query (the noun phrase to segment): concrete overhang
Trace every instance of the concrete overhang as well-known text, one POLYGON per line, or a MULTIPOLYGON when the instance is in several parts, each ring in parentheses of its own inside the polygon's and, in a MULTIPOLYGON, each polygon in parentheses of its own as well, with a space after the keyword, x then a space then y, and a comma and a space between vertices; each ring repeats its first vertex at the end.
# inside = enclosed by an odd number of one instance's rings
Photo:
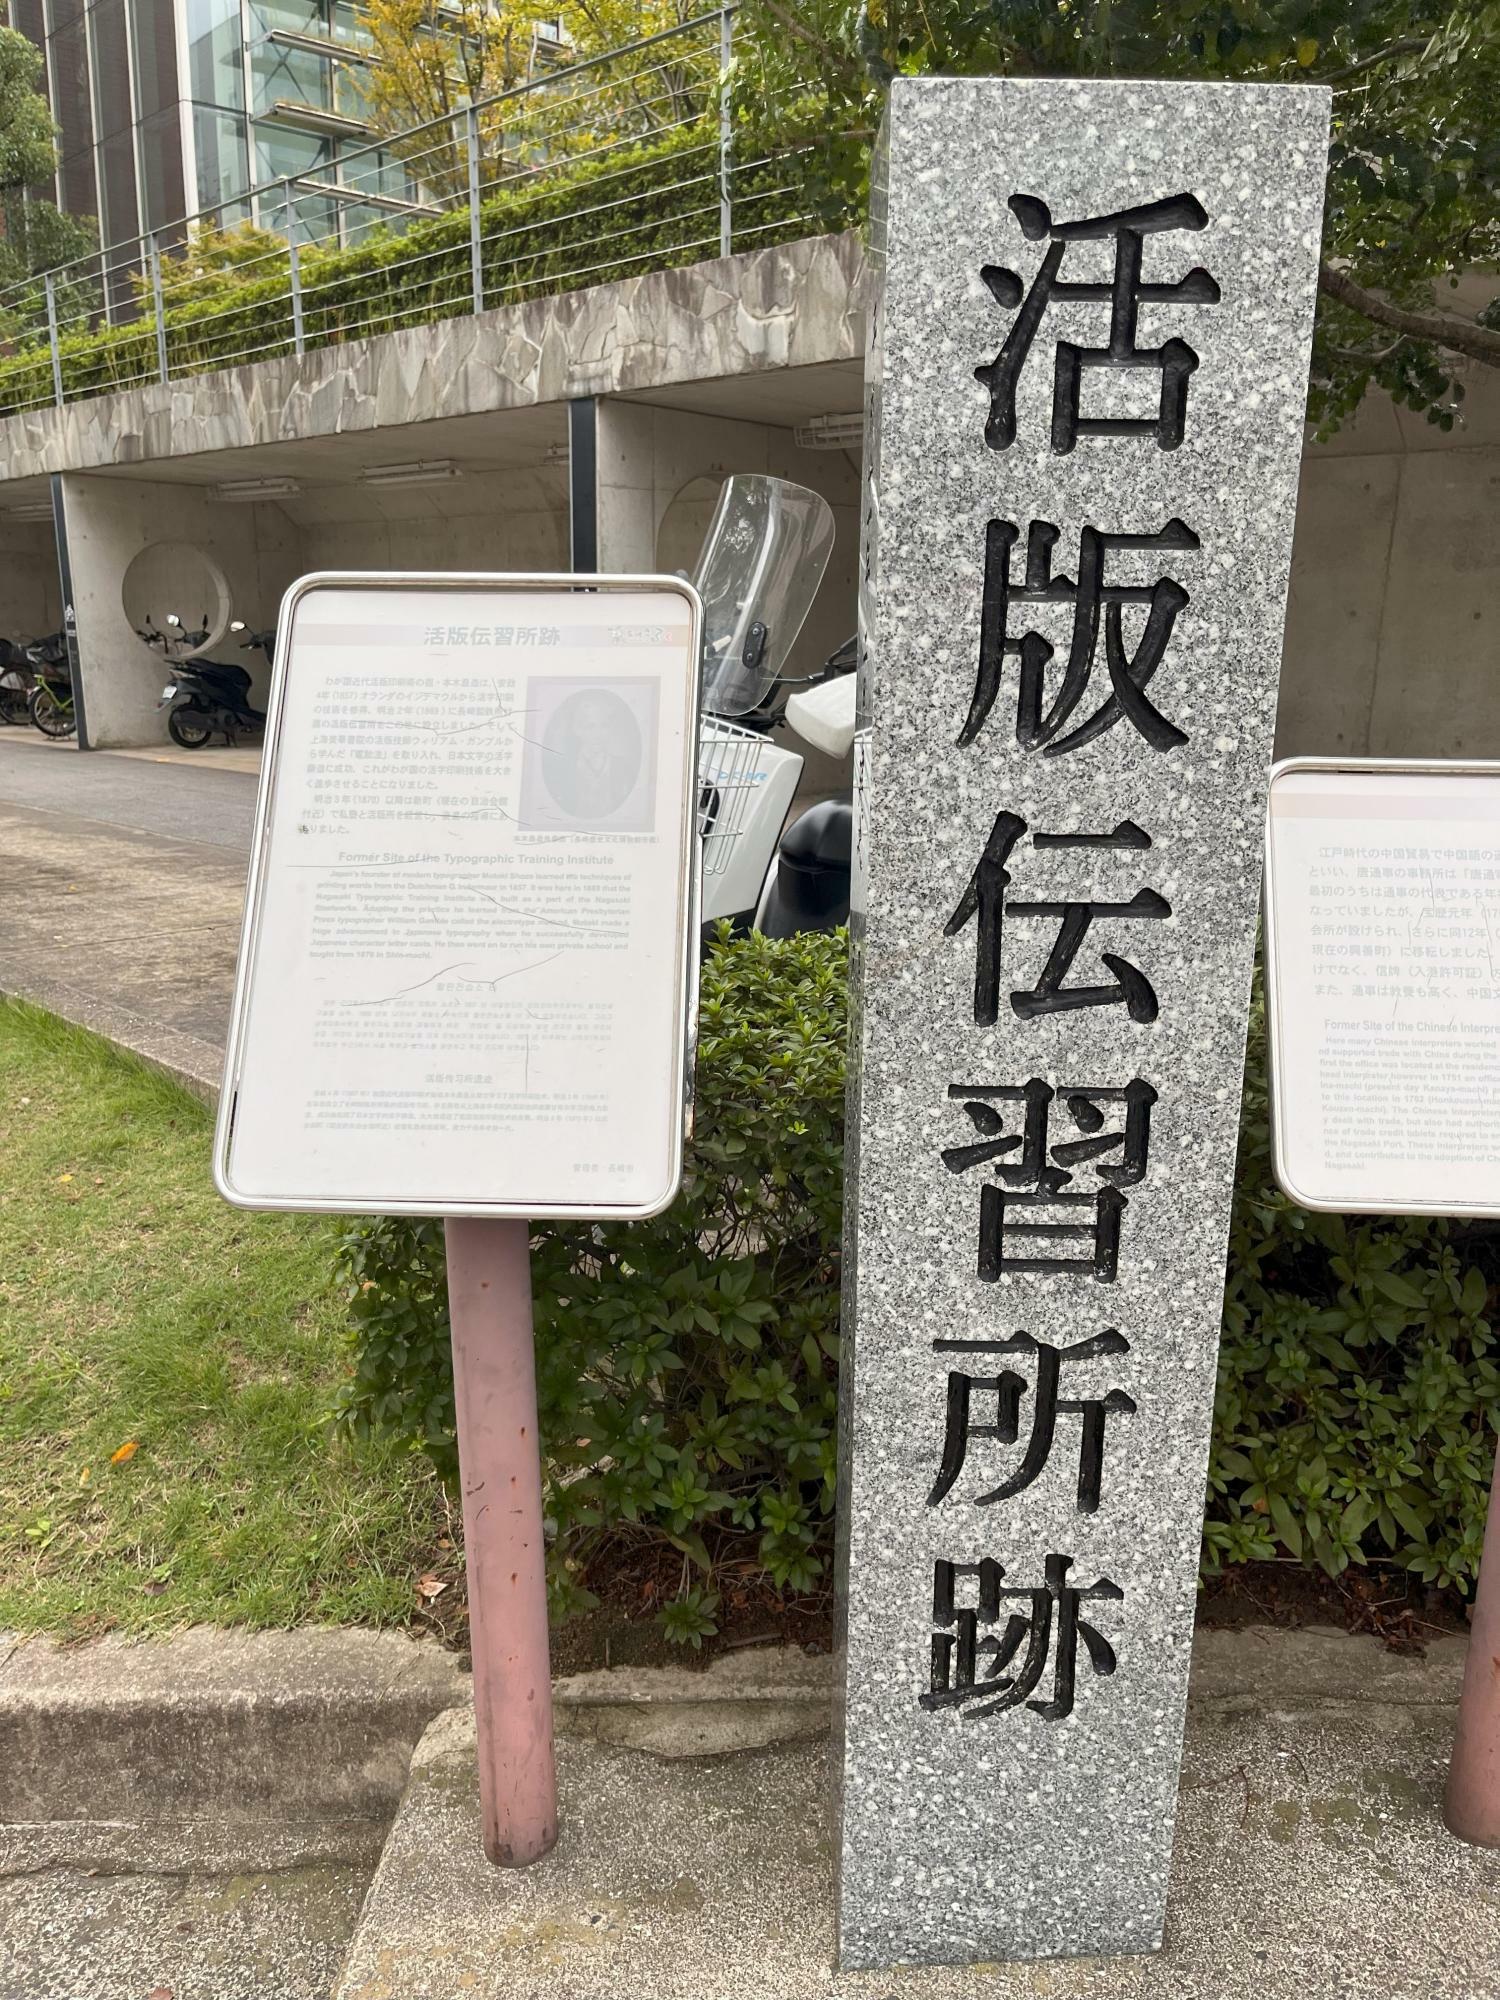
POLYGON ((859 409, 862 385, 864 261, 857 237, 847 234, 810 238, 317 350, 22 413, 0 421, 0 509, 41 497, 46 474, 68 471, 129 472, 198 483, 253 476, 356 478, 362 466, 404 456, 443 457, 491 471, 532 464, 562 432, 562 404, 584 395, 620 395, 785 426, 834 409, 859 409), (389 432, 419 426, 420 437, 397 443, 389 432))

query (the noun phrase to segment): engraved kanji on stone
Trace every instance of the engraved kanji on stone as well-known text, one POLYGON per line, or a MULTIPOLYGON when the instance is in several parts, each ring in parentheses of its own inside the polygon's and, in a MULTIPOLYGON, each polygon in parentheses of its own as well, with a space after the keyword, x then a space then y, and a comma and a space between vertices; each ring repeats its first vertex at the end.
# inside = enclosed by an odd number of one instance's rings
POLYGON ((1066 1580, 1074 1558, 1056 1553, 1046 1555, 1042 1587, 1017 1587, 1005 1584, 1006 1570, 995 1558, 984 1558, 972 1565, 940 1560, 934 1564, 933 1619, 929 1687, 918 1699, 924 1709, 960 1708, 968 1720, 984 1717, 1022 1705, 1046 1720, 1062 1720, 1072 1712, 1075 1700, 1078 1641, 1082 1639, 1095 1675, 1113 1675, 1118 1659, 1107 1637, 1079 1615, 1082 1603, 1122 1601, 1124 1592, 1106 1576, 1081 1589, 1066 1580), (1010 1612, 1000 1634, 980 1630, 998 1624, 1004 1604, 1021 1603, 1026 1609, 1010 1612), (1049 1698, 1032 1700, 1051 1662, 1053 1687, 1049 1698), (973 1604, 960 1604, 960 1585, 972 1583, 973 1604), (1007 1673, 1025 1641, 1026 1650, 1016 1671, 1007 1673))
POLYGON ((942 1150, 943 1165, 955 1176, 988 1165, 994 1178, 981 1188, 976 1276, 986 1283, 1017 1272, 1088 1275, 1108 1284, 1117 1280, 1122 1219, 1128 1204, 1122 1189, 1143 1181, 1149 1160, 1151 1107, 1157 1100, 1156 1089, 1139 1077, 1124 1086, 1052 1086, 1036 1077, 1021 1085, 950 1084, 947 1096, 961 1104, 978 1139, 942 1150), (1053 1139, 1050 1122, 1058 1099, 1079 1138, 1053 1139), (1073 1169, 1089 1165, 1101 1185, 1088 1192, 1072 1188, 1073 1169), (1020 1131, 1008 1131, 1003 1106, 1022 1106, 1020 1131), (1124 1118, 1117 1128, 1106 1130, 1105 1106, 1122 1105, 1124 1118))
MULTIPOLYGON (((1136 1023, 1151 1024, 1160 1010, 1155 990, 1141 969, 1111 951, 1100 952, 1101 961, 1114 977, 1109 983, 1063 985, 1094 919, 1161 921, 1171 916, 1171 906, 1157 891, 1143 887, 1128 901, 1082 898, 1040 900, 1007 898, 1013 880, 1007 865, 1018 840, 1029 831, 1028 823, 1014 812, 1001 811, 957 905, 945 924, 945 936, 956 936, 975 920, 974 1019, 978 1025, 993 1025, 997 1021, 1005 917, 1057 919, 1058 931, 1042 971, 1033 986, 1009 995, 1013 1014, 1025 1021, 1043 1015, 1120 1004, 1136 1023)), ((1126 819, 1107 832, 1034 833, 1035 849, 1145 850, 1151 847, 1150 835, 1126 819)))
MULTIPOLYGON (((1003 1501, 1028 1488, 1048 1466, 1059 1415, 1080 1417, 1077 1508, 1081 1513, 1096 1513, 1100 1501, 1107 1417, 1136 1413, 1136 1403, 1118 1387, 1083 1398, 1059 1395, 1063 1367, 1129 1353, 1129 1344, 1116 1328, 1107 1328, 1101 1333, 1060 1349, 1022 1331, 1004 1340, 937 1339, 933 1343, 934 1353, 969 1356, 1034 1356, 1036 1367, 1029 1433, 1021 1460, 1011 1475, 993 1489, 973 1495, 972 1505, 987 1506, 1003 1501)), ((1029 1388, 1025 1377, 1010 1367, 997 1374, 972 1374, 967 1367, 948 1372, 944 1442, 940 1471, 929 1496, 929 1505, 940 1505, 962 1475, 972 1441, 983 1440, 1009 1446, 1019 1441, 1021 1403, 1029 1388), (992 1397, 993 1421, 979 1421, 974 1413, 974 1396, 992 1397)))
POLYGON ((1197 352, 1177 335, 1149 348, 1137 344, 1140 305, 1216 305, 1222 297, 1216 280, 1200 266, 1173 282, 1144 282, 1141 276, 1145 236, 1176 230, 1201 231, 1209 220, 1199 201, 1187 193, 1093 217, 1054 223, 1048 204, 1036 196, 1017 193, 1007 203, 1029 241, 1051 240, 1029 289, 1016 271, 993 265, 982 266, 981 278, 998 306, 1019 311, 997 356, 973 371, 991 395, 984 436, 990 448, 1005 449, 1016 440, 1016 386, 1043 320, 1053 303, 1109 302, 1109 340, 1100 348, 1062 339, 1055 342, 1051 443, 1057 453, 1071 452, 1080 437, 1153 437, 1163 450, 1177 449, 1184 437, 1189 379, 1200 363, 1197 352), (1081 415, 1083 374, 1099 370, 1115 372, 1155 370, 1160 378, 1156 416, 1081 415), (1114 270, 1108 281, 1063 280, 1059 275, 1069 243, 1114 240, 1114 270))
POLYGON ((1125 719, 1152 747, 1164 753, 1187 743, 1188 735, 1153 704, 1144 691, 1163 662, 1178 616, 1191 601, 1187 589, 1165 573, 1142 585, 1105 581, 1110 555, 1129 550, 1197 551, 1200 537, 1175 517, 1156 534, 1108 533, 1086 525, 1080 531, 1078 581, 1052 573, 1053 552, 1061 530, 1049 522, 1033 519, 1028 526, 1024 575, 1019 581, 1012 577, 1012 555, 1020 534, 1017 523, 994 519, 987 523, 977 671, 969 711, 956 742, 963 747, 977 739, 1000 693, 1007 659, 1019 661, 1015 735, 1021 747, 1054 757, 1082 748, 1125 719), (1014 637, 1010 630, 1010 606, 1023 603, 1072 607, 1068 655, 1057 687, 1049 701, 1046 678, 1056 650, 1045 634, 1033 627, 1014 637), (1102 626, 1110 693, 1092 713, 1063 736, 1061 732, 1087 691, 1096 663, 1102 626), (1123 614, 1126 605, 1146 606, 1145 622, 1133 647, 1127 649, 1123 614))

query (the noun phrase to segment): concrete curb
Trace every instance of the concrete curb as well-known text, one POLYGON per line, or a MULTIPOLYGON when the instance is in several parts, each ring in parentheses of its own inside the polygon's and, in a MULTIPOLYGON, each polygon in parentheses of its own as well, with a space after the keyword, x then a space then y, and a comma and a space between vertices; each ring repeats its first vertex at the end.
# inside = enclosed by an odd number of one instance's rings
MULTIPOLYGON (((256 1634, 195 1628, 167 1641, 104 1640, 75 1648, 0 1638, 0 1826, 72 1821, 279 1817, 284 1823, 391 1818, 402 1794, 412 1753, 425 1728, 442 1712, 471 1706, 471 1680, 455 1655, 400 1634, 319 1628, 256 1634)), ((663 1760, 710 1758, 816 1739, 829 1728, 834 1691, 833 1661, 786 1646, 726 1653, 709 1666, 601 1670, 560 1678, 553 1687, 558 1734, 607 1748, 635 1750, 663 1760)), ((1190 1700, 1200 1714, 1308 1712, 1373 1702, 1415 1709, 1449 1707, 1457 1702, 1467 1641, 1457 1636, 1436 1639, 1422 1660, 1388 1653, 1373 1639, 1317 1628, 1198 1632, 1190 1700)))
POLYGON ((553 1684, 557 1733, 612 1747, 633 1749, 664 1758, 717 1756, 816 1738, 829 1728, 833 1694, 832 1662, 828 1656, 810 1656, 793 1647, 761 1647, 724 1654, 702 1671, 681 1667, 598 1670, 560 1679, 553 1684))
POLYGON ((0 975, 0 995, 30 1004, 91 1033, 170 1078, 213 1110, 218 1106, 224 1052, 201 1038, 150 1020, 115 1003, 105 1003, 65 983, 27 969, 21 977, 0 975))
POLYGON ((110 1637, 84 1647, 60 1648, 46 1641, 0 1643, 0 1824, 194 1817, 389 1820, 402 1794, 414 1745, 435 1715, 468 1699, 469 1681, 455 1656, 400 1634, 331 1629, 246 1633, 194 1628, 166 1642, 131 1643, 110 1637))

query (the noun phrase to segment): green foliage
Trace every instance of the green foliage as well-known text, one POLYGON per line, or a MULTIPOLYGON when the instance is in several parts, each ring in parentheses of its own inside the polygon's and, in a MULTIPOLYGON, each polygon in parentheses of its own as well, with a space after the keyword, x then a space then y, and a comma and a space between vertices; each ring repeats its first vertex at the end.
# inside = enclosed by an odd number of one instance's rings
POLYGON ((17 340, 45 339, 49 321, 46 288, 41 274, 64 267, 62 274, 54 279, 54 308, 62 324, 96 310, 101 295, 97 265, 82 263, 97 246, 97 226, 92 219, 63 214, 52 203, 28 199, 21 191, 0 192, 0 305, 0 339, 17 340))
MULTIPOLYGON (((814 1591, 825 1578, 833 1503, 845 1021, 845 941, 842 935, 777 941, 756 937, 718 943, 702 970, 695 1133, 679 1199, 647 1224, 538 1224, 532 1233, 540 1424, 548 1464, 547 1503, 555 1602, 562 1609, 584 1600, 576 1577, 601 1536, 665 1543, 684 1556, 684 1591, 662 1620, 670 1637, 695 1645, 714 1628, 713 1566, 727 1554, 750 1559, 783 1591, 814 1591)), ((432 1457, 451 1481, 457 1468, 441 1230, 437 1224, 391 1220, 358 1226, 345 1235, 341 1258, 355 1322, 355 1368, 341 1412, 355 1434, 389 1428, 432 1457)))
MULTIPOLYGON (((55 166, 54 129, 43 90, 44 59, 28 37, 12 27, 0 26, 0 191, 17 190, 50 177, 55 166)), ((5 19, 5 10, 0 7, 0 23, 5 19)))
MULTIPOLYGON (((0 339, 46 336, 47 314, 45 287, 33 276, 86 255, 96 241, 94 223, 62 214, 51 202, 33 198, 28 190, 51 179, 55 164, 54 128, 46 100, 43 56, 26 35, 5 25, 0 25, 0 299, 0 339)), ((58 300, 58 311, 86 310, 94 302, 86 280, 64 282, 58 300)), ((7 10, 0 0, 0 24, 6 20, 7 10)))
MULTIPOLYGON (((825 1584, 831 1550, 841 1185, 844 953, 842 939, 721 942, 704 968, 697 1125, 683 1195, 667 1214, 645 1225, 540 1225, 533 1234, 542 1432, 550 1465, 547 1500, 558 1608, 582 1602, 575 1576, 601 1538, 656 1540, 684 1554, 684 1592, 661 1620, 670 1638, 696 1646, 714 1628, 716 1564, 748 1556, 777 1590, 801 1595, 825 1584)), ((1284 1552, 1336 1574, 1349 1564, 1385 1560, 1436 1583, 1469 1586, 1477 1570, 1500 1389, 1487 1313, 1496 1247, 1442 1220, 1336 1218, 1300 1211, 1275 1188, 1268 1162, 1263 1027, 1257 998, 1252 1025, 1204 1542, 1204 1572, 1284 1552)), ((454 1477, 453 1407, 441 1235, 437 1225, 386 1221, 350 1230, 342 1254, 355 1319, 355 1368, 343 1412, 355 1432, 391 1428, 454 1477)))
MULTIPOLYGON (((480 203, 488 307, 552 295, 718 254, 718 117, 705 117, 650 141, 511 179, 480 203)), ((356 246, 303 249, 299 261, 306 347, 312 349, 461 315, 472 310, 467 209, 369 232, 356 246)), ((175 377, 292 352, 294 334, 285 246, 262 230, 241 230, 195 238, 181 257, 162 262, 168 372, 175 377)), ((67 396, 91 396, 157 376, 155 319, 146 316, 124 325, 64 336, 58 345, 67 396)), ((800 192, 746 126, 747 163, 735 176, 744 242, 770 242, 802 233, 800 192)), ((44 343, 0 357, 0 415, 52 399, 51 359, 44 343)))
POLYGON ((1204 1551, 1207 1570, 1285 1552, 1334 1574, 1372 1559, 1392 1562, 1435 1584, 1468 1587, 1477 1573, 1500 1397, 1488 1312, 1497 1246, 1444 1219, 1350 1218, 1302 1211, 1277 1190, 1269 1164, 1263 1021, 1258 998, 1252 1022, 1216 1406, 1204 1551))
MULTIPOLYGON (((833 226, 864 207, 870 141, 894 74, 1074 75, 1326 83, 1336 92, 1322 255, 1366 293, 1417 312, 1451 314, 1473 329, 1476 315, 1453 300, 1462 275, 1494 294, 1500 241, 1500 5, 1494 0, 1200 0, 1113 0, 1094 6, 1071 0, 870 0, 857 10, 845 0, 749 0, 739 22, 766 102, 782 102, 813 70, 829 107, 807 169, 809 187, 833 226)), ((1364 309, 1323 297, 1314 351, 1311 414, 1325 436, 1349 416, 1372 382, 1447 430, 1461 397, 1450 344, 1375 325, 1364 309)), ((1500 326, 1499 295, 1477 314, 1478 325, 1500 326)))

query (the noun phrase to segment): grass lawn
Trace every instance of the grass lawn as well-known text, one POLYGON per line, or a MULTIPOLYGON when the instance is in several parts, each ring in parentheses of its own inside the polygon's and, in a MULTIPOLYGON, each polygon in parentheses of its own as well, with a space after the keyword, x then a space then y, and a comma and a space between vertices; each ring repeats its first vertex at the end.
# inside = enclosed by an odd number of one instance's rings
POLYGON ((415 1587, 446 1530, 437 1483, 411 1458, 379 1444, 353 1446, 331 1435, 326 1418, 342 1367, 343 1305, 330 1280, 336 1225, 309 1218, 243 1215, 221 1203, 210 1182, 211 1113, 177 1086, 92 1037, 33 1009, 0 999, 0 1630, 91 1634, 110 1628, 147 1633, 187 1623, 405 1622, 418 1602, 415 1587))

